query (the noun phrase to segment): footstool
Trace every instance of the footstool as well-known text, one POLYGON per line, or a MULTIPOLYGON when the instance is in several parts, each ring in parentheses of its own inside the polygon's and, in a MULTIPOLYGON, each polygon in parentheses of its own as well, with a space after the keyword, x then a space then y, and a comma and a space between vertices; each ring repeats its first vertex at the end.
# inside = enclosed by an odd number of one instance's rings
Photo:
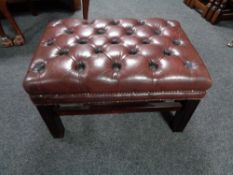
POLYGON ((53 137, 58 138, 64 137, 64 127, 59 116, 68 115, 100 114, 111 113, 157 111, 171 111, 174 115, 168 123, 173 131, 183 131, 199 102, 205 95, 207 90, 211 85, 211 79, 207 70, 202 60, 177 21, 154 18, 144 20, 130 19, 97 19, 89 22, 85 20, 77 19, 67 19, 51 22, 46 29, 42 37, 37 50, 33 57, 25 78, 23 84, 32 101, 36 106, 53 137))

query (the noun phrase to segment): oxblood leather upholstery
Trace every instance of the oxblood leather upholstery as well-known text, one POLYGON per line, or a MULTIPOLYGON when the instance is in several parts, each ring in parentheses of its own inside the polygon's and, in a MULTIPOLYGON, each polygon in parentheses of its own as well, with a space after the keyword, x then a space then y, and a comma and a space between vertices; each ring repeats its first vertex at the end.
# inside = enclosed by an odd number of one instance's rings
POLYGON ((100 19, 89 22, 79 19, 66 19, 50 23, 45 31, 38 48, 33 58, 24 81, 24 88, 30 95, 34 103, 39 104, 51 104, 89 102, 124 101, 171 100, 200 99, 205 95, 206 91, 211 85, 211 80, 207 70, 199 55, 192 45, 178 22, 156 18, 142 20, 130 19, 100 19))

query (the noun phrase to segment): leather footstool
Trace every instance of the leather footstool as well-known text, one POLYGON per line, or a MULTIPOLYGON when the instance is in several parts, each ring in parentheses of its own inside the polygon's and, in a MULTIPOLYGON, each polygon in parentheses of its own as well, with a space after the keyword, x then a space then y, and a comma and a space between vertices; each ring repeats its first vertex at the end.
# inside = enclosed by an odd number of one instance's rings
POLYGON ((170 119, 169 124, 173 131, 183 131, 200 100, 205 96, 207 90, 211 85, 211 79, 207 70, 201 58, 190 42, 180 25, 177 21, 167 20, 156 18, 142 20, 132 19, 98 19, 90 22, 79 19, 67 19, 51 22, 46 29, 42 37, 37 50, 33 57, 23 84, 32 101, 36 106, 53 137, 59 138, 64 136, 64 127, 61 121, 60 116, 64 115, 89 114, 154 111, 175 111, 175 115, 170 119))

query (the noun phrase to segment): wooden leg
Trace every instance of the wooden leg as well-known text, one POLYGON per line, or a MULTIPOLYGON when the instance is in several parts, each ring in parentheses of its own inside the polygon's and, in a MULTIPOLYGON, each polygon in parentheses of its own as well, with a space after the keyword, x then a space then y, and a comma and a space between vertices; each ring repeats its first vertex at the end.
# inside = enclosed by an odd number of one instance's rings
POLYGON ((222 0, 222 1, 219 7, 215 12, 212 17, 210 21, 211 21, 212 24, 214 24, 218 21, 219 21, 220 18, 222 14, 223 9, 225 8, 228 1, 229 0, 222 0))
POLYGON ((175 132, 182 132, 190 119, 195 110, 198 105, 200 101, 198 100, 189 100, 182 102, 184 106, 180 109, 182 110, 177 111, 174 117, 172 118, 171 123, 171 129, 175 132))
POLYGON ((6 0, 2 0, 1 2, 0 0, 0 10, 3 14, 3 15, 9 22, 15 31, 17 35, 23 35, 21 31, 13 17, 9 11, 7 7, 7 3, 6 0))
POLYGON ((42 118, 46 124, 50 132, 54 138, 63 138, 65 130, 61 120, 60 117, 55 110, 55 106, 37 106, 37 108, 39 112, 40 113, 42 118))
POLYGON ((213 1, 215 0, 210 0, 206 6, 206 7, 203 11, 202 16, 205 18, 209 12, 209 11, 212 7, 215 2, 213 1))
POLYGON ((189 5, 189 1, 191 0, 184 0, 183 2, 187 5, 189 5))
POLYGON ((215 0, 213 5, 212 8, 209 9, 209 11, 206 16, 206 20, 211 21, 212 18, 216 10, 218 9, 221 2, 221 0, 215 0))
POLYGON ((1 21, 0 24, 0 46, 8 48, 6 47, 12 47, 13 46, 13 42, 12 41, 5 33, 3 28, 1 24, 1 21))
POLYGON ((89 4, 89 0, 82 0, 82 4, 83 8, 82 6, 83 10, 83 18, 87 20, 88 18, 89 4))
POLYGON ((75 10, 75 11, 80 9, 81 7, 81 0, 73 0, 73 5, 75 5, 71 8, 74 10, 75 10))
POLYGON ((190 8, 194 8, 195 6, 196 0, 191 0, 189 4, 190 8))
POLYGON ((5 35, 5 33, 2 27, 1 22, 0 23, 0 37, 6 36, 5 35))

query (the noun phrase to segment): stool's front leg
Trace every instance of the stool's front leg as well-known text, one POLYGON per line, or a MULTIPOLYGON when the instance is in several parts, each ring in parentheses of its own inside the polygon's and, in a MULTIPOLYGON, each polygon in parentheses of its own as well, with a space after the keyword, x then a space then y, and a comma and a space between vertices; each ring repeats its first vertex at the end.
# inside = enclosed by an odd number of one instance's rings
POLYGON ((46 124, 50 132, 54 138, 63 138, 65 130, 59 115, 58 114, 55 109, 56 106, 37 106, 37 108, 39 112, 40 113, 42 118, 46 124))
POLYGON ((190 119, 195 110, 198 105, 200 101, 198 100, 187 100, 180 103, 182 103, 183 104, 181 109, 180 110, 176 112, 175 116, 172 118, 171 123, 171 129, 176 132, 182 132, 190 119))

